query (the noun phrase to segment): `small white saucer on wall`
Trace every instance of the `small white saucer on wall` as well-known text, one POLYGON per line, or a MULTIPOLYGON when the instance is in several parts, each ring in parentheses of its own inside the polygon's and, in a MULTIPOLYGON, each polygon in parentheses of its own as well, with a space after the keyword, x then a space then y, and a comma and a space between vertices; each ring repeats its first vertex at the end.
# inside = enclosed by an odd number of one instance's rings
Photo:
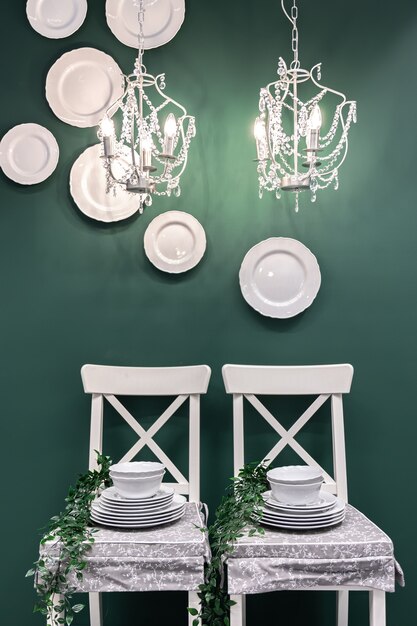
POLYGON ((28 20, 33 29, 44 37, 55 39, 68 37, 78 30, 83 23, 85 19, 87 11, 87 0, 27 0, 26 11, 28 20))
POLYGON ((29 185, 40 183, 49 177, 56 168, 59 157, 59 148, 56 140, 52 133, 44 127, 34 123, 24 123, 16 126, 9 130, 3 137, 0 144, 0 164, 5 175, 12 180, 20 184, 29 185))

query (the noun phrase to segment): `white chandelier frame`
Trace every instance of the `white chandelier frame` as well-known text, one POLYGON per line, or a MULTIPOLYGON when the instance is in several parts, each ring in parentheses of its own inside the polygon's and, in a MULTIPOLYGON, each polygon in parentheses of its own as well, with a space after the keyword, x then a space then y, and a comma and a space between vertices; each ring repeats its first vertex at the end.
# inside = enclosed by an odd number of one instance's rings
POLYGON ((296 193, 296 210, 298 210, 298 193, 310 189, 312 202, 316 201, 316 193, 333 183, 334 188, 338 189, 338 171, 345 160, 348 150, 348 133, 352 122, 356 123, 356 101, 348 100, 343 93, 321 84, 321 62, 314 65, 311 70, 301 69, 298 57, 298 34, 297 25, 298 9, 294 0, 290 16, 281 0, 282 10, 292 25, 292 49, 294 56, 289 68, 281 56, 278 63, 278 80, 272 82, 260 90, 259 107, 259 116, 255 123, 255 134, 257 149, 257 167, 260 198, 265 190, 276 192, 277 199, 281 197, 281 191, 291 191, 296 193), (321 115, 319 104, 328 93, 340 99, 336 107, 329 130, 324 137, 320 137, 321 115), (298 85, 310 81, 319 91, 304 103, 298 97, 298 85), (293 125, 291 134, 285 131, 282 124, 282 113, 288 110, 293 125), (334 148, 328 149, 338 133, 339 138, 334 148), (306 146, 303 150, 299 141, 306 138, 306 146))
POLYGON ((195 135, 195 118, 187 114, 186 108, 165 93, 165 74, 153 75, 148 73, 143 63, 144 43, 143 27, 144 17, 144 0, 138 0, 139 39, 138 46, 138 54, 132 74, 124 75, 124 94, 109 106, 99 128, 98 136, 102 143, 103 161, 106 172, 106 180, 107 192, 115 192, 120 187, 131 193, 138 194, 140 214, 144 207, 152 205, 152 195, 181 195, 180 179, 187 165, 190 142, 195 135), (112 119, 119 110, 123 114, 121 137, 117 139, 112 119), (154 90, 155 94, 161 101, 156 107, 148 96, 149 90, 154 90), (159 119, 160 113, 165 110, 167 115, 163 132, 159 119))

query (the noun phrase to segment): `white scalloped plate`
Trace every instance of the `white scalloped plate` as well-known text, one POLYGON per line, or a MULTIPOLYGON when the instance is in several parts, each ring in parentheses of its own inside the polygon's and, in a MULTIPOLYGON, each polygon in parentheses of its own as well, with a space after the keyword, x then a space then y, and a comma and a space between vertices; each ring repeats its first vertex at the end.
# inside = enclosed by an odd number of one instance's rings
POLYGON ((83 23, 85 19, 87 11, 87 0, 28 0, 26 7, 26 11, 29 22, 34 30, 45 37, 55 39, 68 37, 78 30, 83 23))
MULTIPOLYGON (((144 49, 151 49, 166 44, 177 34, 184 20, 185 14, 185 0, 145 0, 144 33, 144 49)), ((134 4, 133 0, 106 0, 106 17, 109 28, 118 40, 129 47, 138 48, 138 34, 139 30, 138 15, 138 8, 134 4)))
POLYGON ((68 124, 79 127, 91 127, 98 124, 111 104, 121 97, 124 91, 122 71, 112 57, 97 49, 85 47, 76 49, 64 54, 53 64, 48 73, 46 81, 46 98, 52 110, 57 117, 68 124))
POLYGON ((55 138, 49 130, 42 126, 32 123, 18 125, 9 130, 3 137, 0 144, 0 164, 3 171, 11 180, 24 185, 30 185, 40 183, 49 177, 56 168, 59 157, 59 148, 55 138))
POLYGON ((263 315, 274 318, 290 318, 300 313, 310 306, 317 295, 321 282, 321 274, 316 258, 307 247, 295 239, 280 237, 274 237, 263 241, 251 248, 245 256, 240 269, 239 276, 240 287, 244 298, 250 306, 263 315))
MULTIPOLYGON (((101 156, 101 145, 97 144, 86 149, 75 161, 70 171, 70 193, 81 212, 93 219, 104 222, 113 222, 126 219, 138 211, 138 200, 136 196, 118 187, 115 194, 106 192, 106 179, 105 170, 101 156)), ((112 168, 117 176, 123 169, 123 163, 119 161, 115 161, 112 168)), ((126 148, 127 156, 130 150, 126 148)))
POLYGON ((156 217, 149 225, 144 236, 144 246, 146 255, 153 265, 162 271, 170 273, 179 273, 187 271, 197 265, 203 256, 206 248, 206 238, 204 229, 195 217, 187 213, 179 211, 168 211, 156 217))

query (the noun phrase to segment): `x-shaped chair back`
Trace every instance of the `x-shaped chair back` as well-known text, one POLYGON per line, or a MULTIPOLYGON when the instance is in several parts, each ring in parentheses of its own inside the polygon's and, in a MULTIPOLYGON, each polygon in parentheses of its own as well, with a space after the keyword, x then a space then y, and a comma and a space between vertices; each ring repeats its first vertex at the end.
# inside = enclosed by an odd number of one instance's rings
POLYGON ((158 459, 163 463, 176 482, 167 484, 174 488, 179 493, 189 495, 189 501, 199 501, 200 394, 206 393, 211 373, 210 368, 205 365, 181 367, 148 368, 93 365, 87 364, 82 367, 81 374, 85 393, 92 394, 89 457, 89 466, 91 470, 96 468, 96 450, 102 453, 103 441, 103 407, 105 399, 111 405, 135 432, 139 439, 126 453, 120 461, 131 461, 145 445, 150 448, 158 459), (160 447, 153 438, 160 429, 188 399, 189 403, 189 475, 188 480, 160 447), (117 396, 175 396, 175 398, 149 429, 145 430, 138 421, 119 400, 117 396))
POLYGON ((278 442, 264 457, 264 461, 271 463, 288 444, 306 464, 317 467, 322 470, 325 482, 323 487, 347 501, 347 484, 342 394, 350 392, 354 368, 348 364, 315 366, 267 366, 225 365, 222 369, 226 392, 233 394, 234 444, 234 471, 236 476, 244 463, 244 398, 248 401, 276 432, 280 438, 278 442), (330 476, 310 454, 294 438, 327 400, 331 402, 331 415, 334 477, 330 476), (313 395, 317 396, 312 403, 287 431, 278 420, 264 405, 257 396, 264 395, 288 396, 299 395, 313 395))

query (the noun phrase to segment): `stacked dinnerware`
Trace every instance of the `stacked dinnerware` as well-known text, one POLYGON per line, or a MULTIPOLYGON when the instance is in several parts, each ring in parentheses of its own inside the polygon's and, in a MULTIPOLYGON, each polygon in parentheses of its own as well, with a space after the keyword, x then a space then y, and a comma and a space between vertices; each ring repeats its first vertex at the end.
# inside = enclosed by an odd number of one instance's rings
POLYGON ((321 490, 323 479, 321 471, 309 466, 286 466, 270 470, 266 475, 272 489, 263 494, 265 503, 261 523, 274 527, 297 530, 308 530, 324 528, 335 525, 343 521, 345 513, 345 503, 334 495, 321 490))
POLYGON ((165 470, 164 465, 160 463, 143 461, 141 462, 125 462, 112 465, 109 470, 110 476, 117 491, 124 497, 133 499, 150 497, 156 493, 160 487, 165 470))
POLYGON ((182 496, 174 493, 174 489, 161 485, 165 469, 161 463, 141 462, 130 462, 111 466, 110 473, 114 486, 104 490, 98 498, 91 504, 91 518, 93 522, 112 527, 133 528, 144 528, 169 523, 180 519, 185 511, 186 499, 182 496))

